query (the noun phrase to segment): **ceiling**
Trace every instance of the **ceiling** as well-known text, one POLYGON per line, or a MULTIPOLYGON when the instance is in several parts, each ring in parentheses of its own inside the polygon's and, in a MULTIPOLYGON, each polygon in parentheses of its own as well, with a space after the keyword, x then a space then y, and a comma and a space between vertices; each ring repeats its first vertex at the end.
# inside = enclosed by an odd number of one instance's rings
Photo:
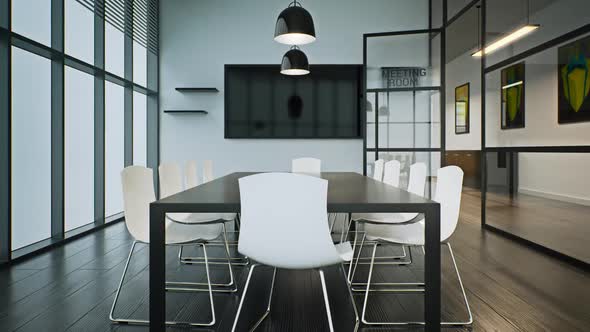
MULTIPOLYGON (((487 2, 487 6, 486 25, 487 29, 486 40, 495 40, 498 36, 503 35, 526 23, 527 15, 527 0, 496 0, 487 2)), ((447 28, 446 51, 446 57, 447 63, 461 55, 478 47, 478 10, 477 6, 473 6, 466 12, 456 20, 447 28)), ((531 15, 545 8, 558 0, 530 0, 529 4, 531 15)), ((453 0, 458 3, 465 2, 465 0, 453 0)), ((457 12, 459 9, 454 9, 451 13, 457 12)))

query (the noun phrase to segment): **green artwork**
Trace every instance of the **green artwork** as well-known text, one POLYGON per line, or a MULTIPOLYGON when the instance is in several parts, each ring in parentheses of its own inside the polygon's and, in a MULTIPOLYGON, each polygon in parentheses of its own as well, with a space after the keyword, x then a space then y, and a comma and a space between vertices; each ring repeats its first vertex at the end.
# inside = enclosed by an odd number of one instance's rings
POLYGON ((590 37, 586 37, 559 48, 558 53, 558 123, 568 123, 590 121, 590 99, 589 95, 590 91, 590 37))
POLYGON ((455 88, 455 134, 462 134, 469 133, 469 83, 464 84, 455 88))
POLYGON ((525 64, 522 62, 506 68, 501 71, 501 128, 506 129, 521 128, 525 127, 525 64))

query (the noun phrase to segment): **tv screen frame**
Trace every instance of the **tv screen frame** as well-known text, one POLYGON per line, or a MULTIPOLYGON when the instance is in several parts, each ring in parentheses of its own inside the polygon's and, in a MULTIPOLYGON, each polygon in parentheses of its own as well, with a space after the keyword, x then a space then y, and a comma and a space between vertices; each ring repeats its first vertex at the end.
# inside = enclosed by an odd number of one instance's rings
MULTIPOLYGON (((230 116, 228 116, 228 100, 231 95, 229 88, 229 84, 228 75, 232 69, 246 69, 253 70, 260 69, 268 72, 269 69, 276 70, 277 75, 280 75, 280 65, 276 64, 226 64, 224 67, 224 138, 227 139, 364 139, 364 133, 363 128, 365 120, 361 111, 361 106, 363 99, 363 64, 327 64, 311 65, 310 68, 311 73, 318 69, 339 70, 352 72, 356 73, 355 87, 356 91, 356 105, 353 106, 354 117, 356 117, 356 123, 354 123, 355 129, 349 130, 351 134, 341 135, 327 135, 324 133, 320 136, 314 128, 314 133, 309 135, 259 135, 253 134, 241 135, 231 134, 229 129, 230 123, 230 116)), ((302 100, 288 100, 289 108, 293 105, 298 105, 302 100)), ((297 79, 296 77, 280 76, 289 79, 297 79)), ((249 133, 252 130, 248 129, 249 133)))

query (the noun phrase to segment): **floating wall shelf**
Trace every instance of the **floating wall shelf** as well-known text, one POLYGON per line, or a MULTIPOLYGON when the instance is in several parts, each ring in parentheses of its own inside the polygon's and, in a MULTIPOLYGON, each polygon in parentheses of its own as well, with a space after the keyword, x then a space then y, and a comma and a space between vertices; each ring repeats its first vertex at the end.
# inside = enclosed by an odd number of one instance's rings
POLYGON ((200 114, 208 114, 208 112, 204 110, 164 110, 164 113, 170 113, 183 114, 183 113, 187 114, 191 113, 191 114, 195 113, 200 114))
POLYGON ((176 90, 180 92, 219 92, 219 90, 217 88, 213 87, 177 87, 176 90))

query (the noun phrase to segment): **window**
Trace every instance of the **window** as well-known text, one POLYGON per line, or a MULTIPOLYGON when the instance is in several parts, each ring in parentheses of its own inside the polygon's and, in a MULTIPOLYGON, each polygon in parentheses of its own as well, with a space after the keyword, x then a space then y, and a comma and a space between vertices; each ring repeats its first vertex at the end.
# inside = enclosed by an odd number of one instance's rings
POLYGON ((65 142, 64 146, 65 160, 65 231, 76 228, 94 221, 94 84, 94 77, 70 67, 65 67, 65 112, 64 119, 65 142))
POLYGON ((133 97, 133 165, 147 166, 147 96, 137 92, 134 92, 133 97))
POLYGON ((86 7, 76 0, 65 0, 64 4, 65 16, 65 52, 69 55, 86 62, 92 64, 94 63, 94 12, 86 7))
POLYGON ((109 82, 105 82, 105 87, 105 183, 105 216, 108 217, 114 215, 123 211, 123 204, 120 172, 125 167, 124 160, 124 87, 109 82))
POLYGON ((142 86, 147 86, 147 51, 145 47, 138 43, 139 42, 133 41, 133 78, 134 82, 142 86))
POLYGON ((11 133, 12 141, 11 172, 12 250, 43 240, 51 236, 51 64, 50 60, 41 57, 12 46, 12 128, 11 133), (36 94, 31 99, 31 90, 36 94))
POLYGON ((47 0, 12 0, 12 30, 17 33, 43 44, 50 46, 51 44, 51 1, 47 0))

